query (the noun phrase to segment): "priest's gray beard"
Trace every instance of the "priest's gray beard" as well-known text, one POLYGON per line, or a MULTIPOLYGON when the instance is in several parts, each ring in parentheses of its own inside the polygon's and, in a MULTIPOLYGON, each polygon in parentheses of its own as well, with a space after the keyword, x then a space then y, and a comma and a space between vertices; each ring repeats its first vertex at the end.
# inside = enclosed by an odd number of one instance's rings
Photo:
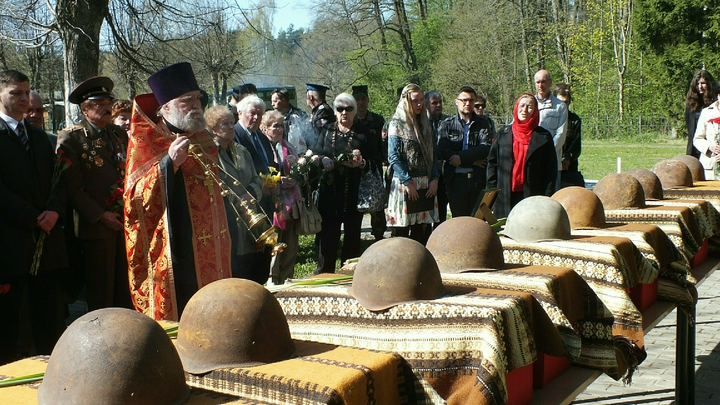
POLYGON ((164 118, 172 125, 185 132, 198 132, 204 130, 206 127, 206 122, 203 115, 203 111, 199 109, 190 111, 190 112, 184 115, 180 109, 175 105, 172 102, 169 107, 169 113, 164 118))

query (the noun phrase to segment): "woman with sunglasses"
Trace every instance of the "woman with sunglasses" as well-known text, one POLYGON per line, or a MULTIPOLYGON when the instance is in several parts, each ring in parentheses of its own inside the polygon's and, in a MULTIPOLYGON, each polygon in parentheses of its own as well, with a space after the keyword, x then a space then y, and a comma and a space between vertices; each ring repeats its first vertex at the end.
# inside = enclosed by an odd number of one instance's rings
POLYGON ((337 121, 322 128, 317 144, 311 149, 320 156, 319 164, 324 171, 321 176, 318 192, 318 209, 322 217, 322 229, 319 235, 319 245, 318 265, 315 273, 334 273, 342 226, 344 230, 344 238, 341 256, 341 261, 360 256, 360 242, 361 226, 363 214, 357 210, 358 192, 361 173, 369 166, 366 159, 376 160, 376 151, 372 151, 367 139, 367 130, 354 121, 357 108, 355 99, 349 93, 341 93, 335 99, 333 104, 337 121))

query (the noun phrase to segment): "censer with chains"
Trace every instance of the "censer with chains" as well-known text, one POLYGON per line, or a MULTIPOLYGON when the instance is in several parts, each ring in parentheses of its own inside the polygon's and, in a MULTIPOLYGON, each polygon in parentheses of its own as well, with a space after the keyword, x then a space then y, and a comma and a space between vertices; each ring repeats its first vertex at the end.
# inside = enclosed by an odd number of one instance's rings
POLYGON ((261 206, 255 204, 257 201, 253 198, 246 199, 239 196, 218 177, 212 169, 215 168, 227 175, 233 181, 233 185, 242 187, 248 196, 252 196, 242 183, 231 175, 215 162, 211 158, 211 163, 206 163, 201 157, 205 154, 199 144, 190 144, 188 152, 203 168, 205 176, 213 181, 220 187, 222 196, 232 195, 240 203, 231 205, 236 215, 236 221, 243 224, 250 232, 258 246, 266 245, 272 248, 273 257, 285 249, 286 244, 278 242, 278 235, 276 230, 261 206), (256 212, 253 207, 259 208, 261 212, 256 212))

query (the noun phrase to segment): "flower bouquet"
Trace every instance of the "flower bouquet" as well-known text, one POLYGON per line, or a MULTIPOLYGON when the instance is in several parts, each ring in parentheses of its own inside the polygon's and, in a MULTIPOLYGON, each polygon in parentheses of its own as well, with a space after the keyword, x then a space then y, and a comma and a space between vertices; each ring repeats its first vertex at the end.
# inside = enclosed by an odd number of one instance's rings
POLYGON ((277 186, 277 184, 281 179, 281 175, 279 171, 273 167, 269 167, 269 174, 259 174, 259 176, 263 181, 263 187, 273 188, 277 186))
MULTIPOLYGON (((63 156, 65 151, 63 149, 59 149, 56 156, 51 183, 51 188, 48 201, 52 200, 55 194, 57 186, 60 180, 62 174, 66 169, 72 165, 72 161, 69 159, 63 156)), ((47 233, 41 232, 37 242, 30 271, 30 275, 36 275, 40 265, 44 243, 47 233)))
POLYGON ((292 155, 287 157, 288 162, 291 164, 289 176, 294 179, 300 184, 304 184, 309 179, 313 164, 317 164, 320 159, 312 150, 308 149, 303 156, 298 158, 292 155))

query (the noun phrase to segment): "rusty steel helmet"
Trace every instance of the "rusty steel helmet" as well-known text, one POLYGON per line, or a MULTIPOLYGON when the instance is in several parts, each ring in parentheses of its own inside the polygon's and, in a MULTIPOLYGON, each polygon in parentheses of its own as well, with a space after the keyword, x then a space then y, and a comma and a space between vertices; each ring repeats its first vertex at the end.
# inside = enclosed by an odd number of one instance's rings
POLYGON ((411 239, 400 237, 395 237, 378 241, 370 246, 360 257, 354 274, 352 285, 349 292, 363 307, 371 311, 381 311, 402 303, 423 300, 431 300, 439 298, 445 295, 446 291, 443 285, 438 266, 434 257, 423 245, 411 239))
POLYGON ((641 168, 635 168, 625 172, 625 174, 629 175, 636 179, 642 186, 646 200, 647 199, 663 200, 663 189, 662 184, 658 176, 650 170, 641 168))
POLYGON ((692 176, 693 182, 705 180, 705 172, 703 167, 699 160, 693 156, 689 155, 679 155, 672 158, 671 160, 679 161, 685 164, 690 169, 692 176))
POLYGON ((628 174, 614 173, 607 175, 597 182, 593 190, 600 199, 603 205, 606 210, 612 210, 634 208, 641 208, 645 207, 645 196, 643 188, 639 181, 628 174))
POLYGON ((460 273, 475 270, 495 270, 504 268, 504 262, 502 246, 499 237, 489 224, 478 218, 467 216, 463 216, 450 219, 442 223, 431 235, 427 242, 427 248, 436 260, 441 273, 460 273))
POLYGON ((679 161, 667 159, 656 163, 651 170, 657 175, 661 182, 663 189, 669 189, 679 187, 692 187, 693 183, 692 174, 687 165, 679 161))
POLYGON ((510 211, 502 234, 520 242, 537 242, 545 240, 565 240, 571 238, 571 228, 568 214, 560 203, 546 196, 532 196, 522 200, 510 211))
POLYGON ((202 374, 215 369, 258 365, 287 359, 291 356, 295 348, 284 312, 274 295, 261 285, 250 280, 235 278, 227 278, 210 283, 194 294, 188 302, 181 317, 178 329, 177 348, 185 370, 193 374, 202 374))
POLYGON ((38 403, 42 405, 57 405, 98 403, 114 405, 183 404, 191 393, 185 381, 182 365, 177 352, 167 334, 159 324, 150 318, 133 310, 118 308, 107 308, 93 311, 79 318, 72 323, 58 341, 49 360, 44 379, 38 390, 38 403))
POLYGON ((602 228, 606 226, 605 219, 604 208, 602 202, 598 196, 590 190, 582 187, 574 186, 564 188, 556 192, 551 198, 561 204, 565 209, 569 218, 572 229, 581 228, 602 228))

